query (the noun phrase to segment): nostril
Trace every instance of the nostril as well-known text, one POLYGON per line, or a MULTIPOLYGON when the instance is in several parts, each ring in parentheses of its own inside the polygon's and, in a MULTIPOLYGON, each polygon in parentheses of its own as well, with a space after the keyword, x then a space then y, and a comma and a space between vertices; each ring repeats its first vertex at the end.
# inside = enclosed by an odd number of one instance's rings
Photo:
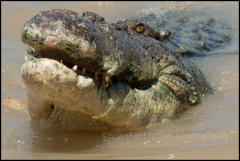
POLYGON ((45 112, 47 116, 48 119, 49 117, 53 111, 55 107, 54 103, 52 102, 48 102, 47 105, 46 111, 45 112))
POLYGON ((53 112, 52 111, 54 110, 55 106, 55 104, 51 102, 49 104, 49 111, 53 112))

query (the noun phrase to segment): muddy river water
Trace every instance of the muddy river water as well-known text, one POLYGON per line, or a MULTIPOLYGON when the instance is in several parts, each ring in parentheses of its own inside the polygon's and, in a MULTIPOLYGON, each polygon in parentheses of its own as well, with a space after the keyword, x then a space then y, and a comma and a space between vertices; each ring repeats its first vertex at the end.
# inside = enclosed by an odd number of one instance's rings
POLYGON ((2 159, 128 159, 207 159, 223 159, 228 158, 235 159, 239 158, 239 91, 239 48, 238 44, 239 40, 239 3, 237 2, 1 2, 1 21, 1 47, 1 120, 1 153, 2 159), (102 133, 90 132, 75 130, 65 131, 67 130, 54 129, 46 131, 31 128, 30 119, 28 114, 26 100, 26 90, 20 75, 20 68, 24 61, 24 57, 26 54, 26 46, 20 41, 21 33, 21 29, 24 23, 40 11, 55 8, 64 8, 73 10, 80 13, 87 11, 93 11, 104 17, 106 21, 112 22, 134 16, 139 16, 151 13, 162 13, 168 10, 180 10, 183 12, 191 10, 204 10, 208 15, 226 23, 232 27, 235 31, 234 37, 232 43, 225 48, 216 52, 222 52, 215 56, 195 58, 192 59, 204 73, 207 79, 216 91, 215 95, 210 96, 203 100, 200 104, 183 114, 180 118, 173 121, 166 122, 161 126, 146 130, 121 134, 108 132, 102 133))

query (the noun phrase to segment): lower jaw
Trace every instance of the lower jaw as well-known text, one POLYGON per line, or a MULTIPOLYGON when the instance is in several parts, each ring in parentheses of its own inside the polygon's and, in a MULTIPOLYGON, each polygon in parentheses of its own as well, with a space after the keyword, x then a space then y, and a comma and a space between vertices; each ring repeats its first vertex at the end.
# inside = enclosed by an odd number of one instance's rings
MULTIPOLYGON (((45 125, 61 127, 70 127, 84 129, 98 129, 103 130, 115 128, 124 129, 129 129, 133 130, 133 127, 138 126, 135 128, 146 128, 141 126, 142 116, 138 116, 140 110, 138 106, 142 106, 143 102, 152 97, 153 93, 150 92, 159 90, 158 84, 150 90, 134 90, 127 83, 121 82, 112 84, 109 88, 105 89, 97 85, 91 77, 79 75, 74 71, 58 61, 46 58, 42 58, 38 59, 35 59, 31 61, 27 61, 22 67, 22 77, 30 95, 35 94, 34 100, 37 107, 41 96, 45 102, 46 101, 52 102, 57 108, 54 109, 59 112, 51 112, 47 119, 42 119, 45 125), (129 107, 127 106, 133 103, 135 111, 129 112, 129 107), (106 111, 111 110, 113 104, 114 112, 105 116, 106 111), (126 122, 130 123, 128 127, 123 126, 126 122), (137 97, 134 96, 136 92, 140 91, 137 97), (95 116, 100 116, 100 119, 94 119, 95 116), (107 124, 112 122, 114 126, 107 124), (78 118, 78 116, 81 116, 85 119, 78 118), (123 107, 116 108, 120 105, 123 107), (107 122, 99 120, 107 120, 107 122), (124 111, 119 111, 120 108, 124 111), (146 99, 145 96, 149 96, 146 99), (138 102, 142 102, 139 105, 138 102), (87 117, 90 117, 89 121, 87 117), (88 125, 88 123, 92 125, 88 125)), ((150 102, 149 107, 150 109, 157 105, 157 102, 150 102)), ((173 101, 172 107, 177 109, 178 108, 173 101)), ((171 96, 163 95, 165 97, 171 99, 171 96)), ((28 106, 34 109, 34 106, 28 106)))

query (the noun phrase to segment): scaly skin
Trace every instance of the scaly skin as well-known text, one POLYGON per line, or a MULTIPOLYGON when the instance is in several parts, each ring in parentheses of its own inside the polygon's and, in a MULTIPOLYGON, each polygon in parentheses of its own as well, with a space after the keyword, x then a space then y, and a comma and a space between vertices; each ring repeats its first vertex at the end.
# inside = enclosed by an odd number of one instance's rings
POLYGON ((92 130, 119 130, 124 131, 137 130, 160 124, 163 120, 175 118, 190 106, 200 103, 202 96, 207 93, 211 93, 211 89, 205 79, 203 74, 192 63, 185 60, 168 48, 162 42, 161 36, 155 36, 159 33, 146 24, 142 23, 144 30, 135 28, 139 21, 128 20, 113 24, 106 23, 103 18, 93 13, 87 12, 81 16, 72 11, 56 9, 58 10, 41 12, 26 23, 23 28, 22 41, 29 45, 28 53, 34 56, 35 58, 26 62, 22 67, 21 71, 23 80, 27 88, 28 106, 32 119, 44 126, 54 126, 92 130), (107 78, 112 80, 106 87, 99 83, 107 78), (77 64, 77 70, 70 69, 77 64))
MULTIPOLYGON (((212 54, 211 51, 225 46, 231 42, 234 32, 231 27, 223 23, 218 21, 213 18, 205 18, 209 16, 207 16, 205 10, 203 13, 202 11, 187 13, 175 11, 168 11, 160 15, 150 14, 137 19, 137 20, 148 24, 154 29, 158 31, 163 31, 168 30, 172 33, 170 37, 164 42, 166 46, 172 50, 180 55, 192 56, 204 56, 212 54)), ((133 19, 136 20, 136 18, 133 19)))

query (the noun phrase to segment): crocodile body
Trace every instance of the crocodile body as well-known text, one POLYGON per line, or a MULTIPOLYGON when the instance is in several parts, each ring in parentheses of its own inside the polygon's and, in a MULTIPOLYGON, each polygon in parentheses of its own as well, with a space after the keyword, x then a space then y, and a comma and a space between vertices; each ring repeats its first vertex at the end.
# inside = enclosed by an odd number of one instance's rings
POLYGON ((45 11, 41 12, 25 23, 22 33, 22 41, 29 45, 28 53, 35 57, 31 60, 28 60, 22 67, 21 71, 23 80, 27 88, 27 93, 29 113, 34 121, 39 123, 43 126, 54 126, 70 128, 76 128, 88 130, 118 130, 125 131, 142 129, 160 124, 167 119, 174 119, 186 109, 201 102, 203 95, 213 92, 205 79, 201 71, 192 63, 184 59, 175 48, 170 48, 170 44, 174 35, 173 31, 162 33, 155 28, 139 20, 130 20, 120 21, 110 24, 106 22, 103 17, 91 12, 85 12, 81 15, 73 11, 58 9, 50 11, 45 11))

